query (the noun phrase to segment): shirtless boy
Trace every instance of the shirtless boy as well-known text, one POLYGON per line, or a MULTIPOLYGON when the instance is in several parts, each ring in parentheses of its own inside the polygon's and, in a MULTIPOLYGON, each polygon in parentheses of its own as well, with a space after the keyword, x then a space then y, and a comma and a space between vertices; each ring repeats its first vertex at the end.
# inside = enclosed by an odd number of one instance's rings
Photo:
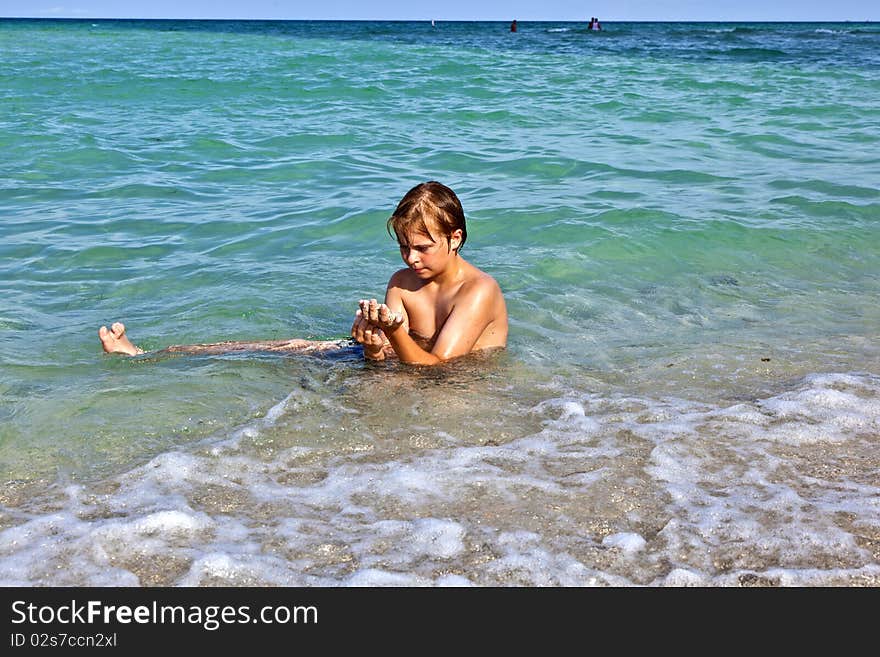
MULTIPOLYGON (((463 259, 459 253, 467 238, 465 218, 460 201, 451 189, 437 182, 418 184, 405 195, 388 221, 387 228, 397 239, 403 261, 408 266, 394 273, 388 284, 384 304, 374 299, 360 301, 351 330, 351 337, 362 345, 365 359, 380 360, 395 356, 407 364, 433 365, 474 352, 507 346, 508 320, 503 294, 494 279, 463 259)), ((256 342, 225 342, 212 344, 173 346, 162 351, 174 353, 221 353, 243 351, 261 351, 318 353, 343 349, 344 342, 293 339, 256 342)), ((135 355, 145 353, 129 341, 123 324, 116 322, 108 329, 103 325, 98 331, 105 352, 135 355)))

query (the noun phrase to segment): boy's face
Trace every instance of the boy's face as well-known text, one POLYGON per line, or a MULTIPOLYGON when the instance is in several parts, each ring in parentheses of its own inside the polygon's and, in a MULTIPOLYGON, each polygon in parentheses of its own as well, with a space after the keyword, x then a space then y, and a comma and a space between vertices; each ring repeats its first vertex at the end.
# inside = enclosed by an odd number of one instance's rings
POLYGON ((457 255, 454 251, 460 244, 460 230, 455 230, 451 236, 440 236, 437 230, 433 229, 431 234, 420 232, 411 232, 404 236, 398 236, 399 245, 401 256, 405 264, 420 278, 431 278, 444 271, 450 260, 457 255))

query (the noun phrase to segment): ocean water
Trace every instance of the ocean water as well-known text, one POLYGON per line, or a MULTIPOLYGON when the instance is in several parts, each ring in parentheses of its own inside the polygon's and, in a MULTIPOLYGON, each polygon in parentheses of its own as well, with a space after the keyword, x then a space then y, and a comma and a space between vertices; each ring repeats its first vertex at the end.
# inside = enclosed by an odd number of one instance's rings
POLYGON ((0 20, 0 585, 101 585, 848 586, 880 584, 880 29, 876 24, 613 24, 597 35, 574 23, 475 23, 64 21, 0 20), (507 299, 512 329, 505 354, 432 368, 265 354, 127 358, 102 354, 97 327, 122 319, 135 343, 152 350, 181 343, 347 335, 357 299, 382 295, 390 273, 402 265, 384 221, 412 184, 437 179, 458 191, 470 223, 464 256, 497 278, 507 299))

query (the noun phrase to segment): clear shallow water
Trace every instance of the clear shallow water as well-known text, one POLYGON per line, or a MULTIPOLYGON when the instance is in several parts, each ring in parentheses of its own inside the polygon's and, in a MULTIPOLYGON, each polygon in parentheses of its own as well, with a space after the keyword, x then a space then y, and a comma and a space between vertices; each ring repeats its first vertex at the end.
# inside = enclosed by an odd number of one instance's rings
POLYGON ((880 569, 880 350, 878 344, 880 269, 880 31, 872 24, 610 24, 597 36, 574 24, 522 24, 515 35, 502 23, 416 23, 1 21, 0 26, 0 477, 0 581, 6 584, 323 584, 627 585, 876 584, 880 569), (470 222, 465 256, 495 276, 505 292, 512 321, 509 348, 501 357, 428 371, 269 355, 123 359, 101 355, 96 327, 122 318, 135 342, 150 350, 173 343, 345 335, 358 297, 379 296, 399 260, 384 221, 406 189, 427 178, 441 180, 459 192, 470 222))

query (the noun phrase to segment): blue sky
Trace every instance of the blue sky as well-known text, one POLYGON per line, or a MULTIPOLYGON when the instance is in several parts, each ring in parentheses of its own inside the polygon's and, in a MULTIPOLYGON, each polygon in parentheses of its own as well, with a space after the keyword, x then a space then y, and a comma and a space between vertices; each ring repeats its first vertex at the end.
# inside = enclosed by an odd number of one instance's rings
POLYGON ((604 20, 737 20, 745 21, 784 20, 836 21, 841 20, 880 20, 880 0, 839 0, 832 2, 812 0, 591 0, 584 2, 569 0, 543 0, 539 2, 520 0, 446 0, 430 2, 423 0, 323 0, 318 2, 302 0, 0 0, 0 17, 97 17, 176 18, 369 19, 464 20, 588 20, 591 15, 604 20))

